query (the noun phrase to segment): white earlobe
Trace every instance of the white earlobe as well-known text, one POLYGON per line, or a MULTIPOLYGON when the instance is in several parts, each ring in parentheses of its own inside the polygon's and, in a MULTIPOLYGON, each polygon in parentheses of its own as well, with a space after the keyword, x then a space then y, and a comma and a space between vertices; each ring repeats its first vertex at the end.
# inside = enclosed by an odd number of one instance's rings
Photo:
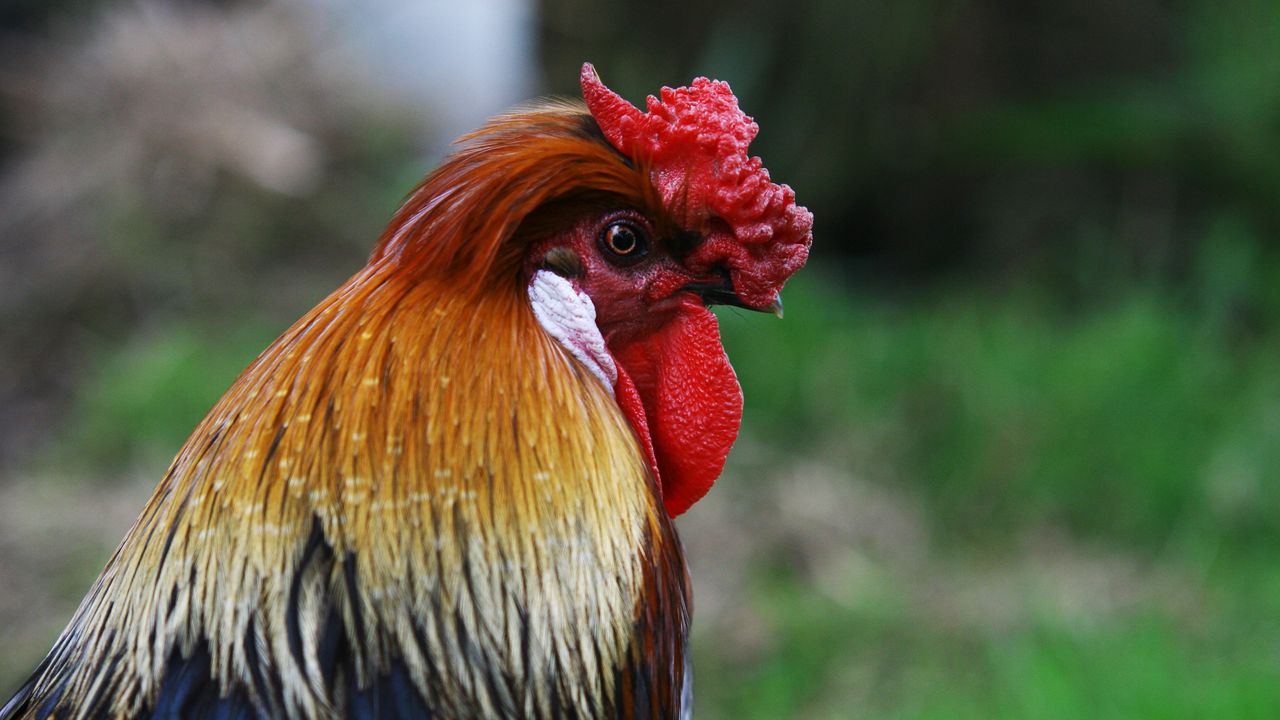
POLYGON ((576 289, 570 281, 550 271, 538 269, 528 285, 528 294, 535 316, 544 330, 575 358, 584 365, 612 392, 617 380, 616 365, 595 322, 596 314, 594 305, 588 295, 576 289))

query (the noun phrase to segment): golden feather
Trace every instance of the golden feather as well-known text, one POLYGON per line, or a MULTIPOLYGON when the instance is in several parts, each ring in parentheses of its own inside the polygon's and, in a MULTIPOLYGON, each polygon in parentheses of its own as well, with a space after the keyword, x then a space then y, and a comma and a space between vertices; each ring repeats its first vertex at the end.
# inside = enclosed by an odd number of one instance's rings
POLYGON ((25 717, 52 708, 61 717, 132 717, 158 702, 172 658, 206 657, 221 694, 243 693, 247 702, 273 716, 318 718, 343 716, 353 695, 396 669, 440 718, 476 716, 548 717, 567 704, 593 714, 620 712, 642 692, 656 695, 644 707, 676 706, 683 681, 683 647, 641 648, 637 627, 661 622, 685 627, 688 612, 683 558, 636 438, 610 393, 540 329, 525 299, 519 262, 528 246, 527 217, 549 203, 602 194, 641 208, 654 200, 646 177, 595 136, 581 105, 556 104, 499 119, 478 133, 424 182, 393 220, 368 265, 284 333, 250 365, 194 431, 45 663, 25 690, 25 717), (669 667, 647 687, 628 671, 655 651, 669 667), (351 677, 334 679, 329 664, 335 643, 346 655, 351 677))

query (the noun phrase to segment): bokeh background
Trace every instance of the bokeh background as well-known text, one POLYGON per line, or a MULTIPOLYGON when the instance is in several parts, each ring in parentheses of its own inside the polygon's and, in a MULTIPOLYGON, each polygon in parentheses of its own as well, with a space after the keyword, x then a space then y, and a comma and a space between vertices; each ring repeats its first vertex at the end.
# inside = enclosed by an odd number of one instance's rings
POLYGON ((1268 0, 1062 0, 744 1, 659 0, 630 4, 574 0, 185 1, 7 0, 0 13, 0 694, 14 688, 49 647, 189 430, 258 350, 356 268, 403 195, 458 135, 502 107, 545 93, 573 95, 583 59, 630 100, 701 74, 728 80, 763 130, 753 149, 817 216, 812 262, 787 288, 785 321, 733 311, 720 313, 726 344, 746 390, 746 424, 717 489, 681 519, 695 585, 699 718, 1276 718, 1280 708, 1280 136, 1280 5, 1268 0))

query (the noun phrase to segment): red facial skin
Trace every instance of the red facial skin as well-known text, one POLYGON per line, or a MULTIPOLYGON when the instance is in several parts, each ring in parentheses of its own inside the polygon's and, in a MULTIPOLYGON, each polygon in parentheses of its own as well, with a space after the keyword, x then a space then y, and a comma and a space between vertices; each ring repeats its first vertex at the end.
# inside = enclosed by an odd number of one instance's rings
POLYGON ((609 143, 621 153, 646 167, 665 208, 687 229, 704 233, 703 241, 689 253, 688 263, 721 264, 731 277, 737 298, 749 307, 764 308, 773 302, 786 279, 805 263, 812 240, 812 213, 797 204, 791 187, 773 183, 760 158, 748 156, 748 147, 760 129, 740 108, 727 83, 696 77, 689 87, 661 89, 658 97, 648 96, 644 113, 606 87, 588 62, 582 67, 581 82, 585 101, 609 143))
POLYGON ((564 233, 535 246, 532 258, 541 258, 553 247, 565 247, 573 251, 581 261, 584 272, 571 280, 590 297, 595 305, 597 324, 607 343, 624 342, 651 333, 667 323, 679 307, 678 289, 699 279, 672 257, 660 239, 656 238, 649 222, 641 213, 623 210, 608 212, 581 220, 564 233), (610 224, 618 221, 631 221, 650 238, 650 248, 638 262, 622 263, 611 260, 600 244, 600 234, 610 224))
POLYGON ((642 214, 626 210, 608 212, 579 220, 566 231, 535 244, 527 268, 531 274, 550 249, 560 247, 572 250, 581 262, 581 271, 569 279, 591 298, 597 312, 596 323, 620 371, 614 395, 639 438, 655 474, 666 509, 673 517, 683 512, 706 493, 719 474, 738 431, 742 409, 742 393, 721 344, 716 320, 697 295, 683 288, 692 283, 719 283, 720 275, 692 271, 673 255, 642 214), (602 232, 618 220, 632 222, 649 240, 648 250, 639 259, 619 258, 602 246, 602 232))

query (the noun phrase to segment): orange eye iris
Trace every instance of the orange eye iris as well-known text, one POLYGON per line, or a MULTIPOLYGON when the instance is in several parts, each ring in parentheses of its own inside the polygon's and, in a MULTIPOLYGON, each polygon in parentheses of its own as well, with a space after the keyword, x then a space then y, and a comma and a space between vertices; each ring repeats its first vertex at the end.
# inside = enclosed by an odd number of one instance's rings
POLYGON ((649 250, 649 241, 646 233, 643 228, 631 221, 620 220, 609 223, 601 232, 600 244, 614 262, 625 264, 636 261, 645 256, 649 250))

